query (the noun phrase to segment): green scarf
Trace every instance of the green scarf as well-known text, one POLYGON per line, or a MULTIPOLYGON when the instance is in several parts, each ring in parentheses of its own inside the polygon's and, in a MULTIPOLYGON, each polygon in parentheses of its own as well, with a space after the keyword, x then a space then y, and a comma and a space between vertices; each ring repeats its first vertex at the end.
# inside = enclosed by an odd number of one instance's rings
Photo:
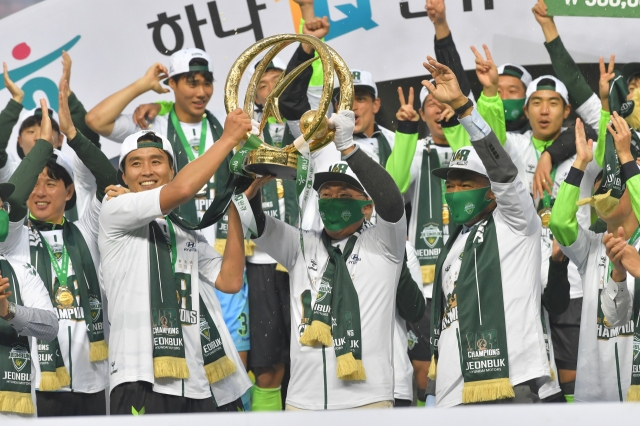
MULTIPOLYGON (((30 248, 31 262, 44 282, 53 304, 60 311, 74 311, 70 316, 77 318, 82 316, 85 321, 90 348, 90 363, 106 360, 108 356, 108 348, 104 335, 104 319, 99 281, 90 251, 82 234, 75 224, 65 219, 63 225, 56 225, 39 221, 30 217, 30 248), (60 277, 52 275, 52 262, 50 249, 41 231, 53 230, 62 228, 63 240, 63 262, 70 261, 74 269, 74 275, 66 277, 68 285, 62 285, 60 277)), ((41 371, 40 391, 54 391, 70 384, 70 376, 61 355, 58 338, 50 342, 38 341, 39 362, 41 371)))
POLYGON ((627 395, 627 401, 640 401, 640 322, 640 279, 636 278, 634 286, 633 315, 634 326, 633 341, 633 351, 632 370, 631 383, 627 395))
MULTIPOLYGON (((190 283, 191 274, 175 273, 175 265, 178 257, 177 252, 176 236, 171 220, 167 218, 171 242, 168 243, 159 225, 153 220, 149 225, 150 289, 153 348, 154 378, 164 377, 184 379, 189 377, 189 370, 186 362, 182 322, 191 323, 191 306, 181 307, 178 299, 183 292, 182 283, 190 283)), ((205 372, 210 383, 218 381, 235 372, 236 368, 232 361, 226 356, 220 335, 204 303, 200 297, 200 314, 199 323, 205 372)))
MULTIPOLYGON (((604 175, 599 187, 592 198, 579 200, 578 205, 590 204, 605 215, 610 214, 617 207, 620 198, 623 194, 626 186, 621 177, 620 172, 621 165, 616 150, 612 135, 607 131, 605 142, 604 167, 604 175)), ((610 109, 610 113, 617 112, 622 115, 621 112, 623 105, 626 105, 626 98, 629 93, 624 79, 616 69, 616 75, 610 83, 609 99, 610 109)), ((631 153, 634 158, 638 158, 640 150, 640 140, 635 131, 632 130, 631 153)))
MULTIPOLYGON (((464 247, 463 258, 455 289, 457 305, 459 326, 458 342, 461 358, 461 366, 464 383, 462 398, 464 404, 491 401, 516 397, 509 378, 508 352, 499 250, 495 223, 492 215, 479 223, 470 233, 464 247)), ((429 374, 435 380, 438 355, 437 340, 441 333, 443 317, 442 266, 462 229, 458 227, 445 246, 436 263, 436 284, 433 289, 432 328, 431 350, 434 355, 429 374)))
POLYGON ((428 149, 423 151, 419 187, 415 189, 419 192, 418 207, 414 213, 417 219, 414 241, 422 275, 422 284, 434 283, 436 261, 444 245, 443 236, 443 227, 449 225, 449 212, 444 195, 444 180, 433 177, 431 171, 437 168, 441 167, 438 152, 429 145, 428 149))
POLYGON ((332 246, 330 237, 323 230, 322 235, 322 242, 329 255, 328 262, 321 281, 315 303, 309 320, 310 325, 306 326, 303 334, 300 339, 301 344, 309 346, 320 344, 327 346, 333 345, 337 360, 337 377, 344 380, 366 380, 366 375, 362 360, 362 341, 358 295, 356 291, 345 262, 351 254, 360 232, 355 233, 348 239, 343 252, 338 248, 332 246))
MULTIPOLYGON (((19 336, 13 327, 5 320, 0 317, 0 412, 6 412, 24 414, 36 414, 31 394, 31 372, 29 342, 27 336, 19 336)), ((8 301, 22 306, 19 284, 11 264, 4 258, 0 258, 0 269, 2 277, 9 279, 11 295, 9 296, 8 301)))
MULTIPOLYGON (((379 162, 382 167, 386 167, 387 160, 391 154, 391 148, 389 143, 383 133, 381 129, 375 124, 374 130, 378 133, 375 136, 378 142, 378 150, 379 162)), ((363 133, 359 133, 354 135, 355 140, 359 138, 365 139, 369 139, 367 135, 363 133)))
MULTIPOLYGON (((170 214, 171 219, 185 229, 193 230, 207 228, 218 221, 218 234, 224 229, 223 236, 226 240, 226 221, 221 220, 228 207, 237 182, 236 177, 231 174, 229 168, 229 162, 232 157, 231 152, 215 173, 213 181, 207 183, 206 200, 194 200, 180 206, 170 214), (196 202, 211 202, 201 221, 197 219, 196 202)), ((192 149, 181 130, 176 128, 173 119, 168 120, 167 138, 170 142, 175 156, 174 168, 177 173, 190 162, 187 149, 192 149)), ((215 143, 222 136, 223 127, 213 114, 206 110, 206 117, 215 143)), ((172 109, 171 114, 175 114, 172 109)))

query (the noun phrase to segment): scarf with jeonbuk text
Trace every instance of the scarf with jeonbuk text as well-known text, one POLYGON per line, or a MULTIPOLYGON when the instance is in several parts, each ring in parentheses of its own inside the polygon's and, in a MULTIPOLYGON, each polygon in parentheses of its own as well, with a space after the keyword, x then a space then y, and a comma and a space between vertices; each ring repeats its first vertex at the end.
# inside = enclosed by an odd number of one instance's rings
MULTIPOLYGON (((149 231, 150 289, 154 376, 158 378, 165 377, 179 379, 189 378, 189 370, 186 362, 181 310, 190 317, 189 312, 193 312, 191 306, 181 306, 181 292, 189 291, 191 278, 190 274, 175 272, 177 257, 176 235, 171 220, 167 219, 171 243, 168 243, 160 225, 155 221, 150 222, 149 231)), ((232 361, 226 356, 220 335, 206 307, 201 298, 199 299, 200 313, 199 324, 205 373, 210 384, 222 379, 235 372, 236 368, 232 361)))
MULTIPOLYGON (((0 413, 6 412, 24 414, 36 414, 31 394, 31 359, 29 345, 29 339, 25 336, 19 336, 13 327, 5 320, 0 317, 0 413)), ((22 304, 18 280, 10 263, 4 258, 0 258, 0 270, 3 277, 9 279, 9 289, 12 293, 7 300, 21 306, 22 304)))
POLYGON ((420 171, 419 192, 420 196, 415 214, 417 218, 415 238, 415 246, 422 275, 422 284, 434 283, 436 261, 444 245, 443 234, 443 227, 449 224, 448 210, 444 196, 444 180, 433 177, 431 171, 440 167, 440 162, 438 151, 429 147, 423 152, 422 163, 420 171))
MULTIPOLYGON (((104 320, 99 282, 92 257, 84 237, 76 225, 65 219, 63 225, 56 225, 39 221, 30 217, 30 248, 31 262, 44 282, 53 304, 59 310, 72 310, 77 314, 81 310, 84 316, 90 348, 90 363, 106 360, 108 356, 108 348, 104 334, 104 320), (62 256, 59 260, 54 249, 49 246, 41 232, 62 228, 62 256), (52 262, 70 262, 74 270, 74 280, 65 283, 52 272, 52 262), (69 297, 59 297, 60 292, 65 292, 69 297)), ((70 384, 70 377, 61 355, 58 339, 48 342, 38 340, 39 362, 41 373, 39 391, 55 391, 70 384)))
MULTIPOLYGON (((509 380, 508 352, 499 250, 495 223, 492 214, 472 229, 465 244, 461 265, 456 285, 456 292, 459 327, 458 342, 461 358, 461 366, 464 383, 462 397, 462 403, 476 403, 511 398, 515 396, 513 388, 509 380)), ((434 355, 429 372, 430 378, 436 379, 438 353, 437 342, 441 332, 443 319, 442 266, 453 244, 462 230, 459 226, 444 247, 436 266, 436 284, 433 289, 432 330, 431 350, 434 355)))
MULTIPOLYGON (((619 201, 625 190, 626 185, 622 180, 620 169, 621 165, 616 150, 612 135, 605 128, 606 134, 605 145, 603 178, 598 189, 592 197, 577 201, 579 206, 589 204, 594 207, 605 216, 611 214, 618 205, 619 201)), ((617 70, 616 75, 610 83, 609 99, 610 109, 610 113, 616 112, 624 117, 624 110, 629 108, 626 99, 629 92, 624 79, 617 70)), ((640 139, 632 128, 631 153, 634 158, 638 158, 640 151, 640 139)))
POLYGON ((633 314, 632 320, 634 321, 633 346, 632 370, 631 383, 627 395, 627 401, 631 401, 636 402, 640 401, 640 279, 636 278, 634 287, 633 314))
POLYGON ((329 254, 328 262, 322 277, 315 302, 307 325, 300 339, 301 344, 309 346, 320 344, 327 346, 333 346, 337 360, 337 377, 344 380, 366 380, 366 375, 362 359, 362 344, 361 321, 358 296, 346 265, 346 260, 350 256, 361 230, 354 234, 348 239, 343 251, 336 247, 332 246, 330 237, 323 230, 322 235, 322 241, 329 254))

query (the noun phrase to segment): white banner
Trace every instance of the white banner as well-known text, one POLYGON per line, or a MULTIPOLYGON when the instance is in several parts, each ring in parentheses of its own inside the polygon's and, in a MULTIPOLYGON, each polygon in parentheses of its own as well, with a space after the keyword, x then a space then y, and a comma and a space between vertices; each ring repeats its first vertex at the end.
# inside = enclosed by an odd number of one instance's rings
MULTIPOLYGON (((240 53, 259 38, 275 34, 297 32, 296 18, 299 14, 299 7, 289 0, 113 0, 106 1, 48 0, 0 20, 0 59, 8 64, 13 79, 26 91, 25 109, 34 109, 38 99, 44 95, 57 110, 57 85, 61 74, 60 57, 63 48, 69 52, 73 61, 71 87, 88 110, 104 98, 141 77, 150 65, 158 61, 168 64, 168 53, 179 48, 195 46, 203 48, 212 56, 216 89, 208 109, 223 110, 223 85, 230 66, 240 53)), ((377 81, 424 75, 422 63, 427 54, 432 54, 434 30, 424 11, 425 0, 315 0, 316 15, 329 15, 332 25, 328 41, 352 67, 370 70, 377 81)), ((448 20, 465 68, 474 68, 474 61, 468 46, 487 43, 497 63, 510 62, 528 65, 549 63, 549 59, 543 44, 544 38, 530 10, 535 0, 447 0, 448 20)), ((640 37, 640 25, 634 19, 556 17, 563 40, 577 62, 597 62, 598 57, 615 53, 618 63, 638 60, 636 40, 640 37)), ((124 111, 129 113, 140 103, 172 98, 170 94, 146 93, 124 111)), ((109 156, 118 155, 119 145, 104 141, 103 146, 109 156)), ((0 79, 0 106, 4 107, 10 96, 0 79)), ((10 143, 10 151, 15 149, 17 127, 10 143)), ((285 61, 292 52, 290 47, 282 55, 285 61)))

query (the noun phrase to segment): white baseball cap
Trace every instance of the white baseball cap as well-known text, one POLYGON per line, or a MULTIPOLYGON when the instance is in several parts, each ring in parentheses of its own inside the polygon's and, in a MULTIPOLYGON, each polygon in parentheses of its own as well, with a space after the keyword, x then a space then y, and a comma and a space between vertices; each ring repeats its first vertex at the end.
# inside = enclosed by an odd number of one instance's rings
MULTIPOLYGON (((429 95, 430 93, 428 89, 424 86, 423 85, 419 96, 421 108, 422 108, 426 99, 429 95)), ((429 82, 435 86, 436 84, 435 80, 434 79, 430 79, 429 82)))
POLYGON ((169 78, 174 76, 192 71, 213 72, 211 60, 210 56, 203 50, 196 48, 188 48, 177 51, 170 56, 170 63, 168 71, 168 78, 163 81, 164 85, 168 85, 169 78), (203 59, 207 61, 207 65, 189 65, 190 61, 198 58, 203 59))
POLYGON ((529 86, 532 80, 531 74, 523 67, 519 65, 509 63, 498 66, 498 75, 509 75, 517 78, 521 80, 525 87, 529 86))
MULTIPOLYGON (((58 149, 54 149, 50 159, 56 162, 55 163, 63 168, 68 174, 72 181, 74 181, 74 171, 72 163, 70 159, 58 149)), ((67 201, 65 205, 65 211, 70 209, 74 207, 76 203, 76 194, 75 190, 70 200, 67 201)))
POLYGON ((119 164, 119 168, 122 173, 123 169, 123 163, 129 153, 138 149, 152 147, 164 150, 171 158, 171 159, 175 161, 174 153, 171 144, 167 138, 153 131, 147 130, 143 130, 128 136, 121 145, 119 164), (140 141, 141 138, 147 134, 151 134, 144 140, 140 141), (153 139, 151 141, 147 139, 153 139))
POLYGON ((563 99, 569 105, 568 91, 565 85, 560 80, 553 76, 549 75, 543 75, 535 80, 527 87, 526 94, 525 105, 528 104, 529 99, 536 91, 545 90, 549 90, 557 92, 563 99))
MULTIPOLYGON (((265 70, 275 69, 277 70, 286 71, 287 64, 281 59, 279 57, 275 57, 267 66, 265 70)), ((259 64, 264 58, 261 58, 256 60, 250 65, 248 71, 247 69, 247 74, 250 79, 255 72, 255 71, 259 64)))
POLYGON ((473 146, 468 146, 459 149, 454 153, 448 167, 437 168, 432 171, 433 175, 446 181, 449 171, 454 170, 465 170, 474 172, 489 178, 485 167, 473 146))
MULTIPOLYGON (((373 79, 372 75, 369 71, 357 69, 350 69, 353 79, 354 89, 358 87, 362 87, 367 89, 374 96, 374 100, 378 98, 378 92, 376 84, 373 79)), ((339 91, 340 86, 339 81, 335 76, 334 79, 334 88, 333 95, 335 99, 339 91)))
POLYGON ((313 186, 314 190, 319 191, 324 184, 328 182, 337 182, 335 181, 346 183, 363 192, 369 197, 369 196, 358 178, 346 162, 342 161, 334 164, 329 167, 328 171, 324 172, 319 172, 314 175, 314 181, 313 186))

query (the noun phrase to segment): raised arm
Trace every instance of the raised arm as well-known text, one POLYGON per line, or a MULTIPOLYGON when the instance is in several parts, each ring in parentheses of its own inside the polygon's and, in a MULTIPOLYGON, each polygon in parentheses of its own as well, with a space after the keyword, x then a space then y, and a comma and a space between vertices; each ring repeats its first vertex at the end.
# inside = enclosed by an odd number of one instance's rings
POLYGON ((473 97, 468 79, 462 65, 460 56, 454 43, 446 17, 446 8, 444 0, 427 0, 425 8, 427 11, 428 15, 434 26, 435 31, 434 44, 434 48, 437 61, 447 66, 453 71, 457 78, 463 94, 471 98, 473 97))
POLYGON ((5 182, 12 171, 4 170, 7 165, 8 158, 7 149, 10 137, 14 127, 18 121, 20 114, 23 108, 22 104, 24 97, 24 93, 9 77, 8 69, 6 63, 3 63, 4 71, 4 82, 5 86, 9 91, 12 96, 7 105, 0 113, 0 181, 5 182))
POLYGON ((64 80, 61 85, 61 89, 59 93, 59 110, 60 130, 67 137, 69 146, 75 151, 78 157, 96 179, 96 197, 101 201, 104 196, 106 187, 110 185, 117 185, 116 171, 105 154, 76 128, 75 123, 72 119, 72 115, 70 111, 68 83, 64 80))
POLYGON ((86 114, 86 123, 92 130, 101 135, 106 137, 110 136, 113 131, 115 121, 129 103, 142 94, 152 90, 160 94, 166 93, 170 90, 161 86, 161 80, 167 77, 168 73, 164 65, 157 63, 148 69, 144 76, 128 86, 106 98, 86 114))
POLYGON ((9 215, 11 222, 17 222, 21 221, 26 217, 28 210, 26 203, 37 182, 38 177, 51 157, 53 150, 53 145, 48 141, 52 139, 51 121, 48 115, 48 109, 45 99, 40 100, 43 113, 41 124, 41 139, 37 140, 34 146, 20 163, 8 181, 15 185, 15 190, 7 200, 11 206, 11 211, 9 215))
POLYGON ((226 157, 240 141, 244 139, 247 133, 252 130, 251 121, 246 113, 239 108, 227 115, 222 136, 219 140, 202 155, 184 167, 171 182, 162 187, 160 198, 160 206, 163 214, 168 214, 174 209, 192 199, 211 178, 215 173, 226 157))
POLYGON ((408 98, 406 103, 402 87, 398 87, 398 93, 400 101, 400 108, 396 114, 398 122, 398 128, 396 132, 394 146, 387 162, 386 169, 396 183, 401 192, 404 193, 408 190, 411 180, 411 167, 417 146, 418 136, 418 126, 419 114, 413 109, 414 97, 414 89, 410 88, 408 98))

